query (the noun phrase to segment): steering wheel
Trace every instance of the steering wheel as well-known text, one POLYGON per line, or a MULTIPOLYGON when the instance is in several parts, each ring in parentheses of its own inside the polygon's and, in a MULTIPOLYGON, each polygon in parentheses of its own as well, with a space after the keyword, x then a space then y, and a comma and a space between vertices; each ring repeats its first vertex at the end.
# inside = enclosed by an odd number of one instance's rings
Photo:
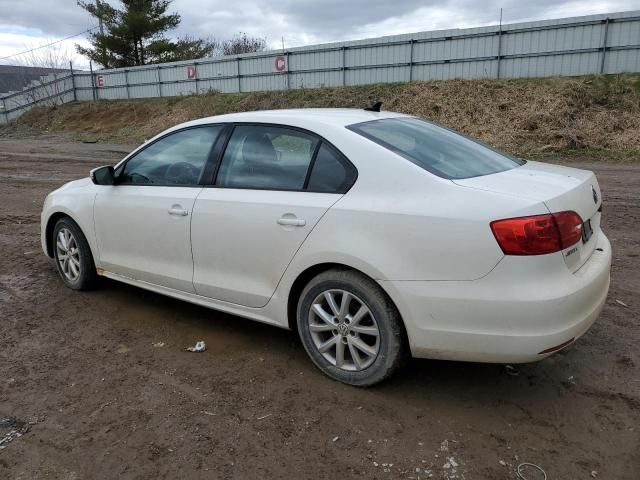
POLYGON ((167 183, 190 185, 197 183, 200 172, 198 168, 187 162, 177 162, 179 163, 174 163, 169 166, 166 171, 165 176, 167 183))
POLYGON ((142 183, 153 183, 150 178, 144 175, 137 172, 133 172, 125 176, 125 180, 127 176, 128 176, 131 183, 135 184, 142 183))

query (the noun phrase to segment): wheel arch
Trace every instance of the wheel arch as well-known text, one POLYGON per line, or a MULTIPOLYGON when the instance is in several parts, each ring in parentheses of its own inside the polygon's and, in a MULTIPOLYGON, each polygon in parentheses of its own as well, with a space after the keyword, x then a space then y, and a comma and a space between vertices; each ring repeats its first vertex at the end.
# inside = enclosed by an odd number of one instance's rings
POLYGON ((95 260, 95 256, 90 242, 86 233, 82 228, 77 220, 72 216, 66 212, 62 211, 57 211, 49 216, 45 229, 46 253, 50 258, 54 258, 53 245, 53 240, 52 236, 56 223, 63 218, 68 218, 75 223, 77 227, 82 233, 87 240, 92 258, 95 260))
POLYGON ((382 285, 369 275, 361 270, 342 263, 332 262, 325 262, 308 267, 299 274, 294 281, 289 291, 287 302, 287 314, 288 326, 292 331, 297 332, 296 312, 299 299, 302 292, 311 279, 323 272, 333 269, 354 271, 363 275, 375 282, 396 310, 401 321, 403 340, 409 345, 406 325, 400 310, 392 298, 382 285))

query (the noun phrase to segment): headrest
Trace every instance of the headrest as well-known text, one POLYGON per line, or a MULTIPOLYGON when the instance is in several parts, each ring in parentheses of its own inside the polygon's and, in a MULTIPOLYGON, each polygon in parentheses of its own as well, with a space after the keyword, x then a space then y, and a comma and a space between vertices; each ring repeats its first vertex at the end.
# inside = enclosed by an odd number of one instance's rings
POLYGON ((263 133, 250 133, 245 139, 242 148, 242 154, 244 162, 248 166, 254 166, 268 164, 273 164, 277 162, 277 156, 276 151, 267 135, 263 133))

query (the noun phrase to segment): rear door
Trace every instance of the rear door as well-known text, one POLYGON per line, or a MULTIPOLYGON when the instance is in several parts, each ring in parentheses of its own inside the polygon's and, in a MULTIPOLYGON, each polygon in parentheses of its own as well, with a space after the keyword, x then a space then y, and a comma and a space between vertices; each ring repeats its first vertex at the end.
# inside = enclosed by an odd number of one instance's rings
POLYGON ((291 259, 321 217, 348 189, 355 181, 356 169, 336 150, 329 144, 311 133, 287 127, 264 125, 236 125, 230 137, 220 163, 214 184, 204 189, 195 202, 192 223, 192 244, 194 263, 194 287, 198 294, 219 300, 252 307, 262 307, 268 302, 291 259))
POLYGON ((195 199, 202 189, 201 178, 215 141, 222 128, 221 126, 204 126, 174 132, 154 142, 134 155, 118 168, 116 185, 100 187, 94 206, 94 217, 100 261, 105 270, 132 278, 183 291, 193 293, 193 263, 191 254, 190 233, 191 216, 195 199))

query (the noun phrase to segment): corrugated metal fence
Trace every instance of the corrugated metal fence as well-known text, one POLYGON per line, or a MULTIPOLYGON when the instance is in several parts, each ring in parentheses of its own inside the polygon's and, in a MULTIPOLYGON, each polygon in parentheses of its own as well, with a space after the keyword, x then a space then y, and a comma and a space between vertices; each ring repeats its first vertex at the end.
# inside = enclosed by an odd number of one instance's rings
POLYGON ((60 103, 109 99, 164 97, 202 93, 212 90, 224 92, 241 92, 308 88, 422 80, 441 80, 459 78, 515 78, 640 72, 640 11, 626 12, 467 29, 442 30, 241 55, 92 72, 71 72, 65 75, 48 76, 30 88, 0 97, 0 124, 16 117, 35 104, 60 103))

